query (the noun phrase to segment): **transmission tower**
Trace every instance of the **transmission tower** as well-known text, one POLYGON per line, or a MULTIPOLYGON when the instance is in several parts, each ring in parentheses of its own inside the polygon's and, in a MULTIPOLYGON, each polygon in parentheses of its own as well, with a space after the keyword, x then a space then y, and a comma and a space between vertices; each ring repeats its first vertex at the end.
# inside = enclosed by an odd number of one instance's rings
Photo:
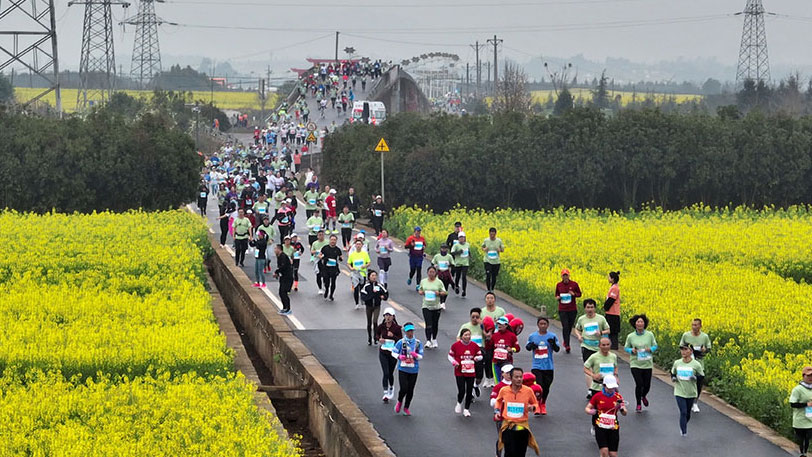
POLYGON ((762 0, 748 0, 744 10, 736 15, 744 15, 744 21, 736 81, 738 86, 748 79, 757 83, 762 81, 767 85, 770 81, 770 75, 766 31, 764 15, 773 13, 766 12, 762 4, 762 0))
POLYGON ((103 103, 110 98, 114 88, 116 73, 113 34, 112 5, 120 5, 127 8, 129 3, 119 0, 71 0, 68 5, 85 5, 82 43, 80 65, 80 89, 77 95, 77 109, 82 110, 94 104, 103 103))
POLYGON ((30 100, 26 101, 23 106, 33 103, 51 92, 55 92, 55 105, 57 111, 61 116, 62 109, 59 79, 55 9, 53 0, 33 0, 29 1, 0 1, 0 62, 0 73, 9 68, 21 67, 27 69, 31 77, 42 78, 46 83, 46 88, 30 100), (4 24, 14 25, 9 28, 4 24))
POLYGON ((133 49, 131 69, 131 78, 139 83, 139 87, 144 87, 145 82, 148 83, 162 71, 160 50, 158 34, 158 25, 166 24, 177 25, 173 23, 168 23, 159 18, 155 12, 155 2, 163 3, 165 0, 140 0, 137 16, 126 19, 121 24, 136 25, 136 35, 133 49))

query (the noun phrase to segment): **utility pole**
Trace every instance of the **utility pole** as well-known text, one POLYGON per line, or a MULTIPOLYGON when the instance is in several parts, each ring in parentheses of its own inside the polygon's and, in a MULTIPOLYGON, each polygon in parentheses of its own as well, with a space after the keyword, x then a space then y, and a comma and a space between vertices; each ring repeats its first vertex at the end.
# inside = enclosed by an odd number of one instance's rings
POLYGON ((77 95, 77 106, 79 110, 87 109, 89 105, 98 102, 103 103, 109 99, 115 86, 116 71, 112 22, 112 5, 127 7, 131 4, 121 0, 71 0, 67 6, 80 5, 85 5, 82 45, 80 64, 80 89, 77 95), (95 79, 100 79, 100 81, 91 81, 95 79))
POLYGON ((465 80, 466 88, 466 92, 470 92, 470 74, 469 63, 466 63, 466 76, 465 80))
POLYGON ((12 79, 15 71, 14 65, 21 65, 27 69, 30 75, 35 75, 45 80, 47 87, 34 97, 23 104, 24 107, 40 99, 51 92, 55 93, 55 108, 61 118, 62 108, 59 78, 58 53, 54 0, 32 0, 30 1, 12 1, 0 2, 0 53, 3 57, 0 61, 0 72, 11 65, 12 79))
POLYGON ((479 52, 482 47, 486 46, 486 44, 481 44, 477 40, 474 45, 470 46, 475 50, 476 60, 476 95, 478 98, 480 94, 481 84, 481 63, 480 59, 479 52))
POLYGON ((739 87, 747 80, 753 80, 757 85, 760 81, 769 85, 770 79, 770 72, 764 15, 775 15, 765 11, 761 0, 747 0, 744 11, 735 14, 745 16, 737 71, 736 82, 739 87))
POLYGON ((487 69, 487 84, 490 89, 491 81, 491 63, 489 60, 487 63, 486 61, 487 69))
POLYGON ((158 34, 158 26, 163 24, 178 25, 175 23, 165 22, 155 14, 155 2, 162 2, 166 0, 140 0, 137 16, 126 19, 119 24, 136 25, 136 36, 134 41, 130 75, 132 80, 138 83, 138 88, 143 88, 145 81, 149 82, 162 71, 160 48, 158 34))
POLYGON ((339 48, 339 36, 340 32, 338 31, 336 31, 335 44, 335 61, 337 64, 339 60, 338 56, 339 48))
POLYGON ((493 45, 493 72, 494 90, 494 94, 498 85, 498 54, 497 56, 498 45, 504 41, 501 39, 497 39, 497 35, 494 35, 493 39, 488 39, 487 42, 493 45))

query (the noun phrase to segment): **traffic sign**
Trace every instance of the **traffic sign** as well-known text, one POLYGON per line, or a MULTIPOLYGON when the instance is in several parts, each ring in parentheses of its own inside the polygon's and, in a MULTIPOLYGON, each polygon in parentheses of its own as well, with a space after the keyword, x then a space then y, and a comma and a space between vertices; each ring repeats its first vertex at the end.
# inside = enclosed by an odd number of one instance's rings
POLYGON ((313 122, 311 121, 307 123, 306 128, 308 131, 312 132, 317 130, 317 125, 313 122))
POLYGON ((389 152, 390 150, 386 142, 382 137, 375 149, 376 152, 389 152))
POLYGON ((313 132, 311 131, 307 137, 306 140, 306 142, 313 143, 315 143, 317 140, 313 132))

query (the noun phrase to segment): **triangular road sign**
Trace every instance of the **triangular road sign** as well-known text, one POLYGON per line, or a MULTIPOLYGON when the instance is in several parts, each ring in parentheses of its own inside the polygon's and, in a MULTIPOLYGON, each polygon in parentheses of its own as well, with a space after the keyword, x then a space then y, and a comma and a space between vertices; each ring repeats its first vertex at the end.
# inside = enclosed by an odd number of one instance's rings
POLYGON ((389 152, 390 150, 386 142, 382 137, 375 149, 376 152, 389 152))
POLYGON ((313 132, 310 132, 306 139, 306 142, 313 143, 315 143, 317 140, 313 132))

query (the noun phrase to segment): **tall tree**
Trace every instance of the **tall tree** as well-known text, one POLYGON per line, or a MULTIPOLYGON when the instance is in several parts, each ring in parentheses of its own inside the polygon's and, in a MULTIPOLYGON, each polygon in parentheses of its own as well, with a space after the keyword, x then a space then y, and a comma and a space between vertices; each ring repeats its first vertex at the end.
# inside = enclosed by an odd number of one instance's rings
POLYGON ((7 103, 12 101, 14 95, 13 88, 10 81, 0 72, 0 103, 7 103))
POLYGON ((506 60, 502 78, 498 83, 496 95, 493 102, 493 109, 497 112, 509 113, 513 112, 518 113, 530 113, 531 107, 531 97, 527 87, 528 80, 527 75, 523 69, 517 64, 506 60))

